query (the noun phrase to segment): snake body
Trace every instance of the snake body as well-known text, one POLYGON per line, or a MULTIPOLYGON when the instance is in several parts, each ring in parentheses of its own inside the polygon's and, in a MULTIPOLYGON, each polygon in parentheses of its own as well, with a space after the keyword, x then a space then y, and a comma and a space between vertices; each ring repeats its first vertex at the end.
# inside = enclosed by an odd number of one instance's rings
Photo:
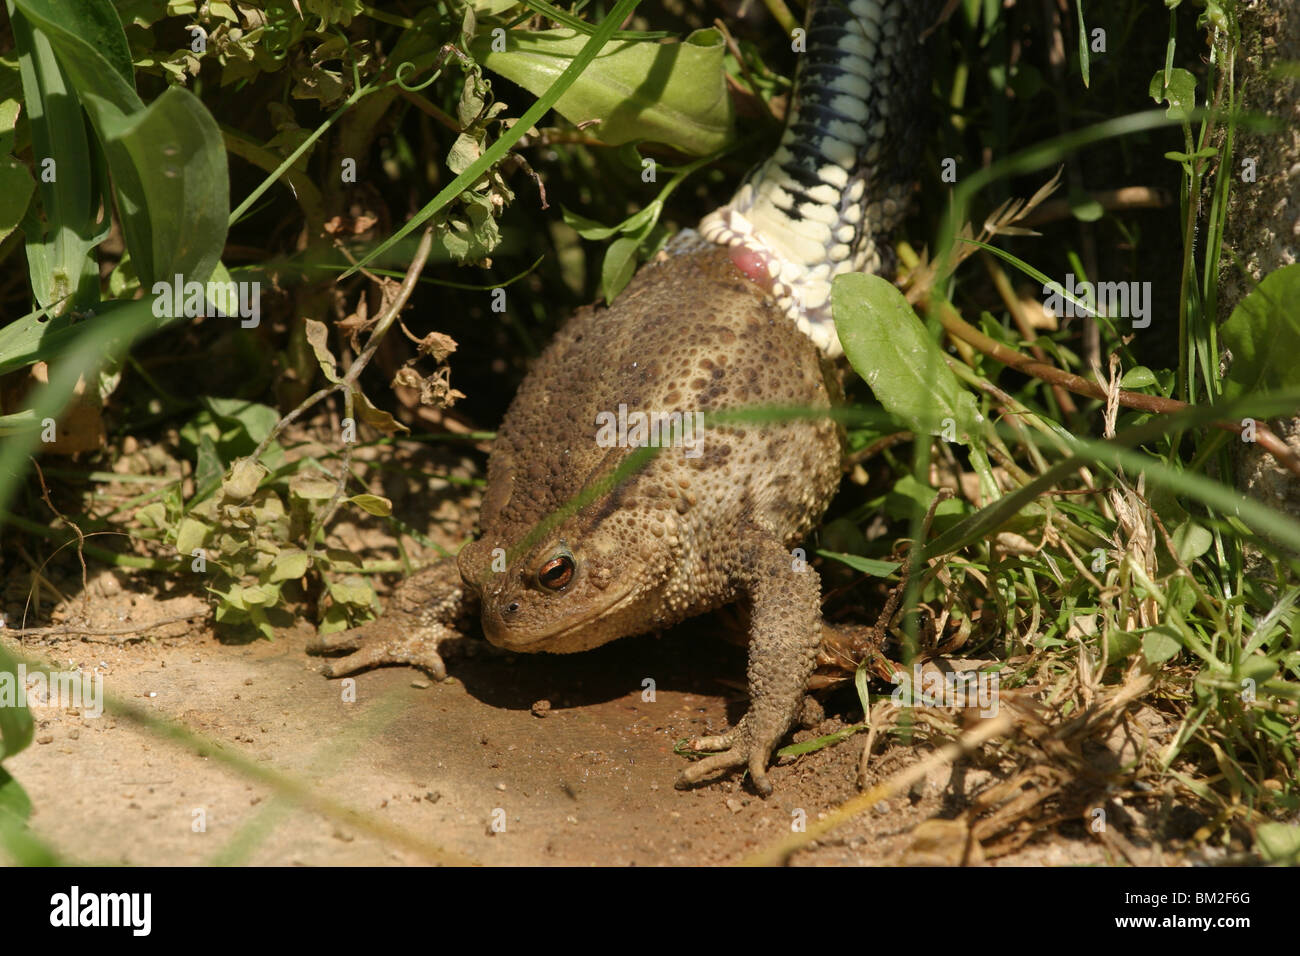
POLYGON ((729 203, 706 216, 698 225, 699 236, 710 242, 732 247, 732 258, 745 273, 772 292, 778 304, 828 356, 842 354, 830 313, 831 281, 841 273, 883 270, 889 254, 883 241, 905 214, 915 166, 926 74, 921 35, 937 13, 936 0, 812 0, 805 23, 804 43, 786 128, 777 151, 750 172, 729 203))

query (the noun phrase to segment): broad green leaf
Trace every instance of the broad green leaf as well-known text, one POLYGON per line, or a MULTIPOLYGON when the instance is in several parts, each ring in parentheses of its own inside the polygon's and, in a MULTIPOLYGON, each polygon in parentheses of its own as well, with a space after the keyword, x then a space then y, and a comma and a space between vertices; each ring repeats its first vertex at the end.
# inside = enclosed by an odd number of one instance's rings
POLYGON ((1232 361, 1223 382, 1225 396, 1236 397, 1300 385, 1300 308, 1300 262, 1279 268, 1266 276, 1236 307, 1220 332, 1222 342, 1232 354, 1232 361))
POLYGON ((250 442, 255 445, 264 439, 279 421, 279 413, 269 406, 244 399, 233 399, 205 396, 199 401, 217 421, 227 425, 236 425, 241 428, 250 442))
POLYGON ((964 444, 973 444, 980 419, 973 396, 962 386, 946 363, 940 349, 898 289, 886 279, 870 274, 847 274, 833 280, 832 311, 839 338, 849 362, 888 412, 905 421, 916 434, 942 435, 948 433, 964 444))
POLYGON ((263 606, 273 604, 275 600, 275 590, 263 585, 242 587, 241 595, 243 603, 250 606, 263 606))
POLYGON ((271 582, 276 582, 300 578, 305 574, 310 564, 310 558, 307 553, 299 549, 293 548, 282 551, 274 560, 270 577, 271 582))
POLYGON ((609 245, 602 266, 601 282, 603 298, 607 304, 612 303, 631 279, 635 270, 638 241, 628 237, 620 237, 609 245))
POLYGON ((319 474, 305 472, 293 475, 289 481, 289 487, 290 493, 293 497, 308 501, 327 501, 332 499, 338 487, 337 482, 319 474))
POLYGON ((342 579, 327 582, 327 588, 332 598, 338 603, 360 608, 369 608, 375 604, 376 598, 373 587, 363 578, 354 575, 350 575, 342 579))
POLYGON ((1213 536, 1211 532, 1195 522, 1187 521, 1174 530, 1173 541, 1179 559, 1185 564, 1190 563, 1205 554, 1213 544, 1213 536))
POLYGON ((150 291, 156 282, 171 283, 177 274, 185 281, 206 282, 216 269, 225 241, 229 211, 229 185, 224 145, 218 125, 199 99, 183 88, 171 87, 140 113, 124 114, 107 100, 85 90, 81 95, 105 145, 124 233, 142 288, 150 291))
POLYGON ((1152 664, 1161 663, 1174 657, 1182 650, 1182 644, 1174 635, 1173 628, 1161 627, 1147 632, 1142 638, 1142 647, 1143 653, 1148 662, 1152 664))
MULTIPOLYGON (((723 67, 725 44, 717 29, 698 30, 679 43, 631 40, 609 42, 553 107, 574 124, 600 120, 589 132, 607 144, 617 145, 636 140, 649 140, 671 145, 691 155, 705 155, 724 147, 732 137, 733 115, 723 67)), ((589 38, 568 28, 541 32, 513 30, 506 33, 506 50, 494 53, 491 34, 482 30, 471 50, 480 63, 537 95, 544 93, 583 47, 589 38)))
POLYGON ((75 4, 55 0, 11 0, 27 20, 42 30, 56 47, 79 64, 74 74, 78 80, 91 80, 77 84, 82 89, 112 88, 111 97, 125 110, 129 101, 122 90, 130 90, 134 96, 133 64, 127 40, 116 10, 110 0, 79 0, 75 4))
POLYGON ((1171 118, 1180 120, 1185 123, 1189 121, 1190 111, 1194 109, 1196 104, 1195 90, 1196 84, 1195 77, 1187 70, 1180 68, 1169 70, 1169 82, 1165 83, 1166 71, 1162 69, 1155 73, 1149 85, 1149 94, 1154 101, 1168 103, 1167 115, 1171 118))
POLYGON ((189 557, 195 549, 200 548, 212 529, 206 524, 191 517, 186 517, 181 520, 177 533, 176 547, 179 554, 185 557, 189 557))

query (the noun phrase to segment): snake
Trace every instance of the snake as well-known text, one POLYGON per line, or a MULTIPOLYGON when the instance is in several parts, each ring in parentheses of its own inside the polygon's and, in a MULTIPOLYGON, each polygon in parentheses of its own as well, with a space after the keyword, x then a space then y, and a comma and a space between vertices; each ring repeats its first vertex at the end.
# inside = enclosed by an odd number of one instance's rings
POLYGON ((831 284, 838 275, 854 272, 884 272, 894 261, 887 239, 907 213, 924 125, 927 74, 923 35, 937 14, 938 0, 811 0, 802 30, 791 42, 803 47, 785 127, 777 149, 749 172, 729 202, 705 216, 694 231, 704 241, 729 247, 738 269, 773 295, 779 308, 831 359, 843 354, 831 313, 831 284))

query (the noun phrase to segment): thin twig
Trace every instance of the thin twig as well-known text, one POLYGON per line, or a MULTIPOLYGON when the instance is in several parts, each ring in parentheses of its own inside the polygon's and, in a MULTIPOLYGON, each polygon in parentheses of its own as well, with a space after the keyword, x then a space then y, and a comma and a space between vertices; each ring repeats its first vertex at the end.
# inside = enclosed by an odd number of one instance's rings
POLYGON ((23 638, 30 637, 57 636, 79 636, 84 638, 92 636, 111 636, 131 634, 137 634, 171 624, 208 616, 210 612, 207 608, 145 623, 109 628, 90 628, 73 625, 65 625, 45 627, 5 628, 0 629, 0 635, 23 638))

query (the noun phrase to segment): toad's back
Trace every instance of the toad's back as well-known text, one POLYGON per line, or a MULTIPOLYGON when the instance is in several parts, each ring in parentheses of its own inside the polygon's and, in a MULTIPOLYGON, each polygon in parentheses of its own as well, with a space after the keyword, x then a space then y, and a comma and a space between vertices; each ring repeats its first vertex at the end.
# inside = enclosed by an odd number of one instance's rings
MULTIPOLYGON (((735 268, 726 250, 700 244, 692 250, 670 255, 642 269, 612 309, 582 309, 566 324, 530 372, 506 415, 489 464, 489 487, 508 484, 511 494, 484 503, 483 534, 511 544, 631 454, 638 414, 683 413, 667 420, 684 422, 681 442, 664 450, 597 503, 591 519, 625 526, 631 538, 665 533, 667 523, 684 531, 682 560, 693 559, 691 572, 709 577, 707 564, 719 536, 742 521, 758 522, 790 544, 809 530, 833 495, 840 474, 838 429, 830 419, 813 417, 782 422, 718 425, 715 413, 725 409, 770 408, 825 410, 832 401, 818 350, 772 300, 735 268), (602 422, 621 447, 598 440, 602 422), (695 434, 692 424, 702 420, 707 431, 695 434)), ((710 605, 731 599, 731 589, 719 586, 716 598, 710 605)))

